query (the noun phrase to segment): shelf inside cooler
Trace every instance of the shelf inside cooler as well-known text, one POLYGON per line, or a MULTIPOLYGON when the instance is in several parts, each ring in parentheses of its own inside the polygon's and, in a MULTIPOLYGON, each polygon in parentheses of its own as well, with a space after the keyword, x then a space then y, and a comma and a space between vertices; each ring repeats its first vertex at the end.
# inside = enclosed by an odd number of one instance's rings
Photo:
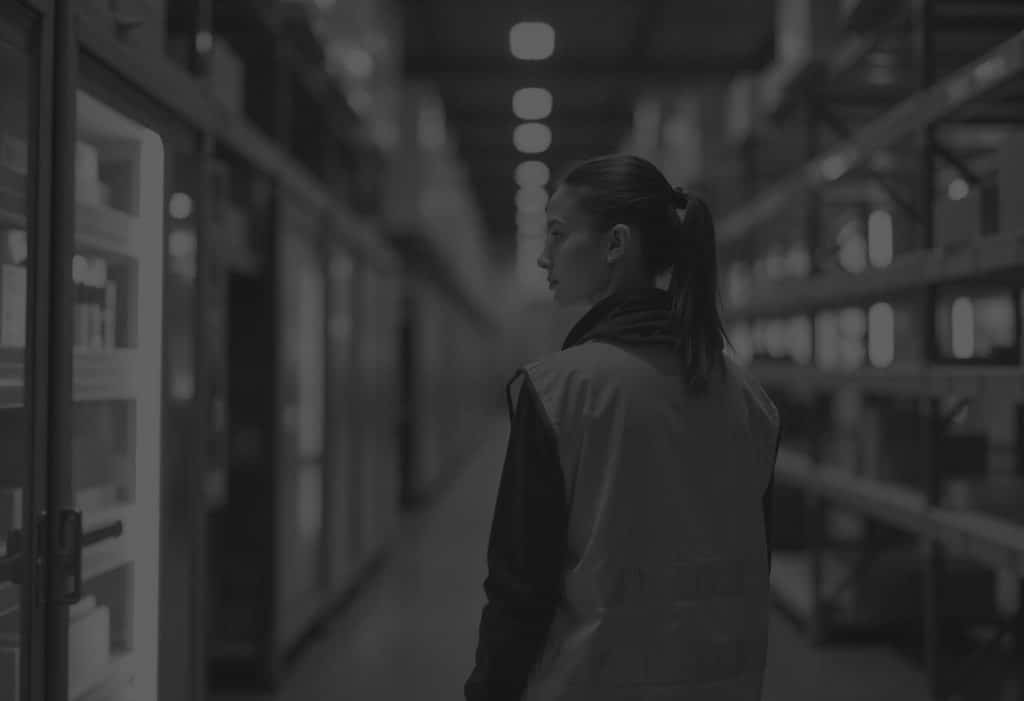
MULTIPOLYGON (((102 251, 132 258, 138 257, 145 234, 141 218, 101 205, 78 202, 76 206, 75 239, 77 243, 102 251)), ((160 232, 151 232, 155 235, 160 232)))

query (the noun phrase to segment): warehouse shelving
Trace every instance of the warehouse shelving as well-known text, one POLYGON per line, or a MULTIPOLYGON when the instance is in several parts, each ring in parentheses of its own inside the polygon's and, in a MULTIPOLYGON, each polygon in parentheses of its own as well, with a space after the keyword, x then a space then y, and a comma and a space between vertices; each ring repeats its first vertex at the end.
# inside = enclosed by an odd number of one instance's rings
POLYGON ((814 466, 803 456, 780 451, 776 474, 780 482, 791 485, 868 516, 878 521, 940 543, 959 554, 1015 572, 1024 578, 1024 524, 1014 524, 984 514, 929 506, 923 492, 896 485, 886 484, 852 476, 843 470, 820 465, 814 466))
POLYGON ((957 111, 966 108, 998 88, 1021 78, 1024 73, 1024 30, 986 55, 940 82, 902 102, 893 109, 861 129, 849 142, 833 148, 803 165, 799 171, 756 196, 754 200, 724 219, 720 227, 720 239, 727 244, 748 236, 755 228, 807 190, 820 188, 841 178, 872 155, 884 150, 899 140, 929 126, 942 119, 955 117, 957 111))
MULTIPOLYGON (((744 283, 729 289, 726 319, 733 330, 798 319, 817 329, 822 313, 866 308, 879 303, 902 304, 917 341, 903 348, 904 357, 868 364, 868 357, 844 366, 816 362, 818 338, 810 338, 810 356, 791 361, 762 358, 754 347, 752 373, 770 388, 818 407, 821 425, 789 427, 800 436, 801 451, 781 450, 777 466, 779 484, 803 496, 814 533, 808 533, 809 547, 802 555, 784 555, 773 585, 819 639, 825 639, 837 613, 829 606, 837 567, 845 572, 842 588, 859 583, 881 552, 911 537, 924 582, 921 594, 922 647, 930 688, 937 699, 971 691, 971 683, 949 659, 943 631, 953 603, 942 590, 960 563, 1015 580, 1024 600, 1024 523, 1003 511, 949 502, 948 478, 937 465, 954 413, 965 407, 1024 403, 1024 366, 1021 353, 1021 273, 1024 266, 1024 223, 1007 224, 993 215, 994 171, 1014 129, 1024 127, 1024 8, 1013 2, 960 3, 950 0, 889 3, 859 2, 839 23, 846 34, 796 70, 767 117, 742 136, 729 173, 707 177, 714 196, 730 205, 718 228, 725 266, 735 266, 744 283), (861 402, 898 402, 917 409, 917 458, 925 467, 894 480, 824 457, 827 406, 848 406, 851 395, 861 402), (949 357, 937 340, 939 304, 944 296, 993 289, 1010 301, 1015 342, 997 359, 949 357), (829 238, 845 224, 879 209, 891 216, 890 255, 851 266, 829 238), (863 527, 887 529, 889 541, 858 537, 864 556, 853 565, 836 563, 835 543, 825 531, 833 509, 858 516, 863 527), (807 263, 784 270, 776 263, 770 280, 762 260, 783 250, 802 251, 807 263), (979 215, 967 225, 950 213, 949 201, 969 196, 979 215), (739 194, 717 191, 737 171, 739 194), (886 69, 872 78, 873 63, 886 69)), ((986 475, 979 484, 997 488, 986 475)), ((969 463, 956 469, 979 470, 969 463)))
POLYGON ((820 275, 811 278, 786 280, 779 283, 764 283, 749 290, 749 302, 732 305, 725 318, 729 321, 760 317, 770 317, 850 304, 926 287, 931 285, 990 276, 1000 273, 1020 273, 1024 267, 1024 234, 1002 234, 977 238, 968 244, 960 243, 929 249, 919 249, 902 254, 885 267, 870 269, 862 273, 837 272, 820 275))

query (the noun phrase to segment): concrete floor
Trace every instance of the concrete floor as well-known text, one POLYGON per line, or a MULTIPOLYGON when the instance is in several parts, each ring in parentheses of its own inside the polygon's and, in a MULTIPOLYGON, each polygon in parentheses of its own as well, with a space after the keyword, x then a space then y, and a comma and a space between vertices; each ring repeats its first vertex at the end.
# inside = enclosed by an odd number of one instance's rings
MULTIPOLYGON (((483 596, 482 583, 485 576, 485 550, 507 433, 504 425, 496 425, 460 478, 427 512, 410 517, 403 526, 403 535, 385 564, 367 583, 354 603, 326 627, 322 636, 307 645, 289 670, 276 701, 454 701, 463 698, 462 686, 471 669, 483 596)), ((811 648, 787 619, 777 614, 773 621, 773 639, 769 655, 764 701, 926 701, 925 681, 920 671, 884 649, 860 647, 811 648)))

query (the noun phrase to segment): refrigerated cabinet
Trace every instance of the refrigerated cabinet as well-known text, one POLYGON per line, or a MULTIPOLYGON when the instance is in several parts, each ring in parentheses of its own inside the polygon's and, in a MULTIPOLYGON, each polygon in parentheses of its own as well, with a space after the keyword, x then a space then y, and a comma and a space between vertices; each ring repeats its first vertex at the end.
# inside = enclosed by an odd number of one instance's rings
POLYGON ((79 699, 100 685, 129 690, 140 698, 157 697, 160 536, 161 438, 163 315, 164 142, 158 134, 84 92, 77 93, 78 130, 75 170, 75 253, 72 263, 74 290, 72 350, 71 471, 73 506, 81 511, 84 534, 80 600, 70 606, 68 619, 68 698, 79 699))

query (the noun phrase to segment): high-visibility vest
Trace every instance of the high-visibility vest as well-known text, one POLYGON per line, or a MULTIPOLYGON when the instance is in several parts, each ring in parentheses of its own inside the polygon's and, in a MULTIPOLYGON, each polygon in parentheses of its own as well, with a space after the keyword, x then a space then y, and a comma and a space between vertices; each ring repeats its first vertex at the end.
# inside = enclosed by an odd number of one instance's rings
POLYGON ((523 701, 634 701, 643 700, 757 701, 761 695, 769 625, 768 558, 762 502, 773 469, 779 424, 776 408, 760 387, 727 357, 725 372, 703 396, 693 396, 683 388, 674 354, 668 347, 623 347, 591 341, 524 366, 555 432, 565 481, 569 515, 563 594, 542 652, 531 673, 523 701))

